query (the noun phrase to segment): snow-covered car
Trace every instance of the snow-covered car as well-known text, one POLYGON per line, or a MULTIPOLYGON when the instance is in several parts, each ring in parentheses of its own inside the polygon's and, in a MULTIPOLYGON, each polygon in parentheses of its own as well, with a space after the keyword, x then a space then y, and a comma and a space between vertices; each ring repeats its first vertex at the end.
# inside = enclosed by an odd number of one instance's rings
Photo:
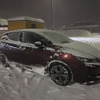
POLYGON ((7 32, 2 36, 0 46, 0 59, 3 65, 8 66, 8 61, 12 61, 20 63, 26 65, 31 65, 44 66, 45 70, 44 72, 49 75, 50 75, 51 78, 56 84, 65 86, 66 85, 73 81, 81 83, 85 82, 89 79, 93 77, 94 78, 99 75, 100 75, 100 52, 95 48, 87 44, 80 42, 74 41, 66 37, 62 34, 61 33, 49 30, 41 29, 22 29, 18 30, 7 32))

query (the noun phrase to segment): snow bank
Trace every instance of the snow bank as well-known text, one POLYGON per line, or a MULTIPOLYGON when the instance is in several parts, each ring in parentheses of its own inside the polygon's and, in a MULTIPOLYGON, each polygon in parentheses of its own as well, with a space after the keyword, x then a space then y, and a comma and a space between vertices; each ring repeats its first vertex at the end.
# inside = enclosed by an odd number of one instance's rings
POLYGON ((71 37, 88 37, 92 34, 87 30, 79 29, 72 29, 68 30, 61 30, 58 32, 64 33, 66 36, 71 37))
POLYGON ((100 51, 100 37, 95 37, 91 36, 93 37, 69 37, 73 40, 84 42, 91 45, 100 51))
POLYGON ((94 84, 90 86, 82 84, 74 83, 67 86, 60 86, 55 84, 50 78, 50 77, 45 76, 34 73, 28 72, 22 72, 18 69, 15 68, 21 66, 17 64, 18 65, 13 64, 13 67, 9 68, 4 68, 0 63, 0 100, 99 100, 100 98, 100 94, 99 96, 100 90, 100 85, 99 81, 96 83, 99 83, 94 85, 94 84))

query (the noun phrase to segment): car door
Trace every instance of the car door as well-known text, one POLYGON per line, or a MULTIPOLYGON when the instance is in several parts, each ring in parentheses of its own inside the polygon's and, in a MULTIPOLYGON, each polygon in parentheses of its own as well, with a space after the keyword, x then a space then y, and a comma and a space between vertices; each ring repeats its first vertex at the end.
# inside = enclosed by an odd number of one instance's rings
POLYGON ((24 30, 23 34, 23 37, 22 42, 20 46, 22 49, 21 49, 23 53, 22 56, 23 54, 23 58, 25 58, 23 61, 24 64, 32 65, 41 64, 45 61, 43 60, 44 58, 44 50, 37 47, 36 47, 34 43, 37 41, 39 41, 39 38, 36 36, 37 35, 32 32, 25 32, 24 30))
POLYGON ((21 47, 26 47, 23 49, 24 55, 23 57, 26 58, 24 62, 25 64, 36 65, 46 65, 44 64, 48 61, 44 58, 46 58, 45 54, 46 50, 45 43, 42 43, 42 42, 44 38, 37 34, 33 32, 23 32, 23 38, 22 42, 21 47), (40 42, 41 43, 41 47, 37 47, 35 44, 36 42, 40 42))
POLYGON ((8 59, 12 61, 19 62, 21 55, 20 56, 21 51, 19 47, 20 45, 19 37, 21 33, 19 32, 11 32, 7 34, 6 35, 6 40, 5 38, 3 39, 2 40, 3 50, 2 50, 5 55, 6 55, 8 59))

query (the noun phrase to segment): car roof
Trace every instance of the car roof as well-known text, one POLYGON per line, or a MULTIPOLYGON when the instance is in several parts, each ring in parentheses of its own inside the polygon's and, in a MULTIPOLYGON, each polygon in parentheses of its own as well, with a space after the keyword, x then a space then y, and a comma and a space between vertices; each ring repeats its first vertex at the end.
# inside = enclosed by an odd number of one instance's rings
POLYGON ((54 30, 44 29, 19 29, 17 30, 9 31, 3 34, 6 35, 12 32, 25 32, 23 31, 28 32, 34 32, 39 35, 44 36, 44 34, 42 33, 46 32, 44 33, 49 32, 50 32, 54 34, 55 33, 61 33, 59 32, 54 30))
POLYGON ((19 30, 8 31, 4 33, 4 35, 8 34, 12 32, 19 32, 23 31, 30 32, 28 31, 32 32, 35 32, 39 34, 42 32, 47 32, 48 30, 48 32, 52 30, 44 29, 17 29, 19 30))

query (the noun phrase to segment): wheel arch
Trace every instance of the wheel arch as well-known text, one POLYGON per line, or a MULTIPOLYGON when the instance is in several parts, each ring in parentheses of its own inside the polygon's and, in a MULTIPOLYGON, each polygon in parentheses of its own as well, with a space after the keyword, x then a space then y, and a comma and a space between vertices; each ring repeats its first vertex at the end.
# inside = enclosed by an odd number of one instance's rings
MULTIPOLYGON (((3 51, 0 51, 0 56, 3 56, 5 59, 6 63, 3 65, 6 67, 10 66, 9 65, 9 61, 7 57, 7 55, 6 57, 4 53, 1 52, 3 51)), ((0 58, 0 60, 1 60, 1 59, 0 58)))
POLYGON ((67 64, 62 61, 57 60, 53 60, 51 61, 50 61, 46 68, 47 73, 50 74, 49 71, 52 66, 52 64, 58 63, 61 64, 65 65, 70 71, 71 73, 71 81, 73 81, 74 75, 73 77, 73 73, 71 69, 68 64, 67 64))

